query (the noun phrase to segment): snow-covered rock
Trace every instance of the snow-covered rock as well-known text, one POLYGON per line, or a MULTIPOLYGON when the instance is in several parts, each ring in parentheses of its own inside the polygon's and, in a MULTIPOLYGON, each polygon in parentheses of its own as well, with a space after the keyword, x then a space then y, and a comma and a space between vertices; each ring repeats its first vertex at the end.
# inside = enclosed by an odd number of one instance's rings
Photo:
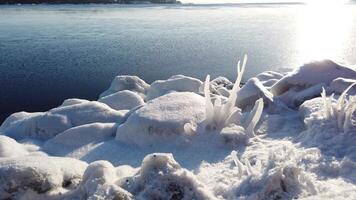
POLYGON ((173 199, 192 200, 190 199, 201 200, 216 199, 204 185, 196 179, 195 175, 189 171, 181 167, 174 159, 172 154, 154 153, 155 154, 150 154, 145 157, 142 163, 140 171, 123 185, 123 188, 134 194, 137 199, 144 199, 148 200, 161 199, 173 199))
MULTIPOLYGON (((345 91, 348 87, 356 82, 356 77, 353 78, 355 79, 338 78, 334 79, 326 89, 326 91, 328 94, 332 94, 332 93, 336 94, 340 94, 345 91)), ((349 95, 356 95, 356 86, 355 86, 351 88, 350 89, 347 93, 349 95)))
POLYGON ((144 81, 138 77, 136 76, 123 75, 121 76, 116 76, 112 82, 108 90, 104 91, 100 96, 99 98, 101 98, 117 92, 120 91, 125 90, 129 90, 137 93, 141 96, 144 97, 147 91, 150 86, 144 81))
POLYGON ((24 156, 28 154, 28 151, 20 144, 15 140, 6 136, 0 135, 0 158, 3 157, 15 157, 24 156))
POLYGON ((107 161, 95 161, 88 166, 84 173, 82 181, 80 187, 82 194, 82 198, 91 200, 98 199, 113 199, 128 200, 133 199, 132 195, 128 192, 113 183, 117 179, 115 167, 107 161))
POLYGON ((172 143, 180 137, 185 137, 184 126, 185 124, 190 122, 199 123, 204 119, 205 111, 205 107, 204 98, 197 94, 189 92, 174 92, 162 96, 147 102, 147 104, 134 112, 129 116, 126 122, 119 126, 116 135, 116 139, 120 141, 146 146, 147 145, 152 145, 160 141, 166 141, 172 143))
POLYGON ((297 69, 291 73, 288 74, 282 78, 275 84, 271 87, 271 92, 276 96, 280 95, 289 90, 293 88, 297 89, 300 91, 312 86, 316 85, 321 84, 329 85, 333 80, 340 77, 344 78, 355 79, 356 75, 356 71, 350 68, 336 64, 336 63, 330 60, 324 60, 322 61, 314 62, 306 64, 297 69))
POLYGON ((80 181, 87 165, 86 163, 75 159, 43 156, 25 156, 27 157, 5 158, 0 158, 0 199, 21 199, 21 195, 30 190, 35 192, 41 194, 60 188, 75 188, 80 181))
POLYGON ((55 108, 49 111, 49 113, 66 116, 71 123, 73 127, 86 124, 98 122, 108 123, 113 122, 115 123, 120 122, 124 114, 115 110, 103 103, 92 101, 93 102, 82 103, 69 106, 55 108))
POLYGON ((86 102, 67 106, 61 106, 43 113, 27 113, 23 112, 14 114, 9 117, 0 128, 0 132, 11 137, 18 138, 27 138, 25 137, 40 139, 48 139, 72 127, 98 122, 121 122, 124 115, 122 112, 113 109, 103 103, 97 102, 86 102))
POLYGON ((251 108, 253 107, 255 103, 258 99, 263 98, 264 103, 267 105, 271 104, 273 101, 273 96, 263 85, 257 78, 251 78, 245 83, 241 89, 237 92, 236 105, 237 106, 242 109, 251 108))
POLYGON ((144 101, 141 96, 134 92, 128 90, 124 90, 117 92, 103 97, 98 100, 98 101, 106 104, 112 108, 116 110, 129 110, 137 106, 143 105, 144 103, 144 101))
POLYGON ((6 135, 17 139, 28 138, 44 139, 48 139, 63 131, 68 129, 72 127, 72 124, 66 116, 58 114, 53 114, 49 112, 45 113, 26 113, 25 115, 21 115, 25 112, 21 112, 21 114, 14 113, 15 117, 11 115, 4 123, 0 128, 0 132, 6 135), (16 117, 20 115, 24 116, 18 119, 18 117, 16 117))
POLYGON ((233 83, 225 77, 220 76, 214 79, 210 82, 213 86, 217 88, 219 87, 223 87, 227 89, 231 90, 233 86, 233 83))
POLYGON ((86 103, 90 102, 90 101, 83 99, 73 98, 68 99, 64 100, 62 104, 60 105, 63 106, 68 106, 82 103, 86 103))
POLYGON ((189 77, 182 75, 175 75, 166 80, 158 80, 153 82, 147 93, 146 100, 150 100, 158 97, 173 91, 180 92, 190 92, 199 93, 199 90, 202 85, 201 81, 195 78, 189 77))
POLYGON ((283 76, 283 74, 277 72, 271 71, 265 71, 267 72, 263 72, 257 75, 256 76, 256 77, 264 86, 268 88, 270 87, 280 80, 283 76))
POLYGON ((117 124, 113 123, 94 123, 90 124, 87 124, 71 128, 57 135, 53 138, 45 142, 42 148, 45 151, 53 155, 64 155, 68 152, 72 151, 85 145, 92 143, 92 144, 97 143, 114 138, 117 128, 117 124))
POLYGON ((294 108, 298 106, 306 100, 311 99, 320 95, 322 87, 327 87, 331 82, 337 78, 348 78, 355 79, 356 75, 356 71, 350 68, 343 66, 337 64, 332 61, 328 60, 324 60, 322 61, 314 62, 304 65, 280 79, 280 80, 271 87, 271 91, 274 96, 278 99, 283 101, 287 106, 294 108))

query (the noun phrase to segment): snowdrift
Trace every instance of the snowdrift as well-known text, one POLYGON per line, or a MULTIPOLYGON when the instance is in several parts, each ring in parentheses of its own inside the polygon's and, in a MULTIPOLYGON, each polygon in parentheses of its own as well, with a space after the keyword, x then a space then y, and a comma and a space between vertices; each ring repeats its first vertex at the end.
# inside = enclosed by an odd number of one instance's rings
POLYGON ((354 68, 340 65, 329 60, 310 63, 285 74, 270 71, 261 73, 255 77, 242 81, 247 61, 247 56, 237 66, 236 81, 232 82, 221 76, 210 81, 209 74, 204 82, 195 78, 181 75, 173 76, 166 80, 155 81, 150 85, 136 76, 116 76, 109 87, 95 102, 82 99, 67 99, 61 105, 46 112, 29 113, 25 112, 14 113, 3 122, 0 128, 0 199, 118 199, 122 200, 141 199, 147 200, 166 199, 176 200, 235 199, 263 200, 272 199, 356 199, 356 72, 354 68))

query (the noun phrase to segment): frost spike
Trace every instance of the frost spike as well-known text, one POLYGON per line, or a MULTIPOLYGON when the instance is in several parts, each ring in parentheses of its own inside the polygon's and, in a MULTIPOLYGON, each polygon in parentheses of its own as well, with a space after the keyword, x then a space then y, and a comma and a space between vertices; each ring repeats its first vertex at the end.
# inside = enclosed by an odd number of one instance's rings
POLYGON ((231 153, 231 156, 235 164, 238 168, 239 177, 241 177, 243 173, 243 168, 244 168, 242 163, 240 161, 237 156, 237 153, 234 149, 231 153))
POLYGON ((251 112, 250 113, 249 117, 246 123, 247 127, 246 129, 247 133, 250 137, 254 136, 254 129, 262 114, 264 105, 262 97, 256 101, 254 106, 251 112))
POLYGON ((206 106, 205 104, 206 111, 205 116, 206 114, 206 123, 209 124, 212 122, 213 116, 213 104, 211 103, 210 90, 210 75, 207 75, 204 85, 204 90, 205 100, 206 106))

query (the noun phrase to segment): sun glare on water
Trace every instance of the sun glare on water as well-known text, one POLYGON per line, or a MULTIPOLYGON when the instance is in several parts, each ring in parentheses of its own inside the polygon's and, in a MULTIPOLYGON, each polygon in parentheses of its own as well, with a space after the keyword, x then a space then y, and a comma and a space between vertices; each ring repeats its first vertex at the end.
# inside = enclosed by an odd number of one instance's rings
POLYGON ((348 1, 332 0, 312 0, 302 7, 298 25, 298 37, 297 44, 300 51, 301 60, 306 61, 325 59, 331 59, 340 60, 344 52, 344 47, 347 42, 348 34, 350 34, 352 26, 352 14, 349 9, 349 7, 344 4, 348 1))

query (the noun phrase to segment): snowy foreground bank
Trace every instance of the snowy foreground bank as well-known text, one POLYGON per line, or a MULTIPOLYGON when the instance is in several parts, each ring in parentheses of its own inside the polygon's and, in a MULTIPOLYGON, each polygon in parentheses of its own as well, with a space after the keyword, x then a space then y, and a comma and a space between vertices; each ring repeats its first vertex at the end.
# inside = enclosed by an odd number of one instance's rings
POLYGON ((144 199, 152 200, 161 199, 179 200, 228 199, 356 199, 356 71, 350 67, 340 66, 328 60, 307 64, 290 73, 264 72, 248 80, 240 89, 240 83, 245 66, 245 59, 238 67, 238 75, 235 84, 222 77, 211 80, 208 75, 205 82, 179 74, 166 80, 158 80, 149 85, 136 76, 116 76, 109 89, 103 92, 97 101, 89 101, 81 99, 67 99, 61 105, 46 112, 31 113, 21 112, 9 116, 0 127, 0 199, 113 199, 117 200, 144 199))

